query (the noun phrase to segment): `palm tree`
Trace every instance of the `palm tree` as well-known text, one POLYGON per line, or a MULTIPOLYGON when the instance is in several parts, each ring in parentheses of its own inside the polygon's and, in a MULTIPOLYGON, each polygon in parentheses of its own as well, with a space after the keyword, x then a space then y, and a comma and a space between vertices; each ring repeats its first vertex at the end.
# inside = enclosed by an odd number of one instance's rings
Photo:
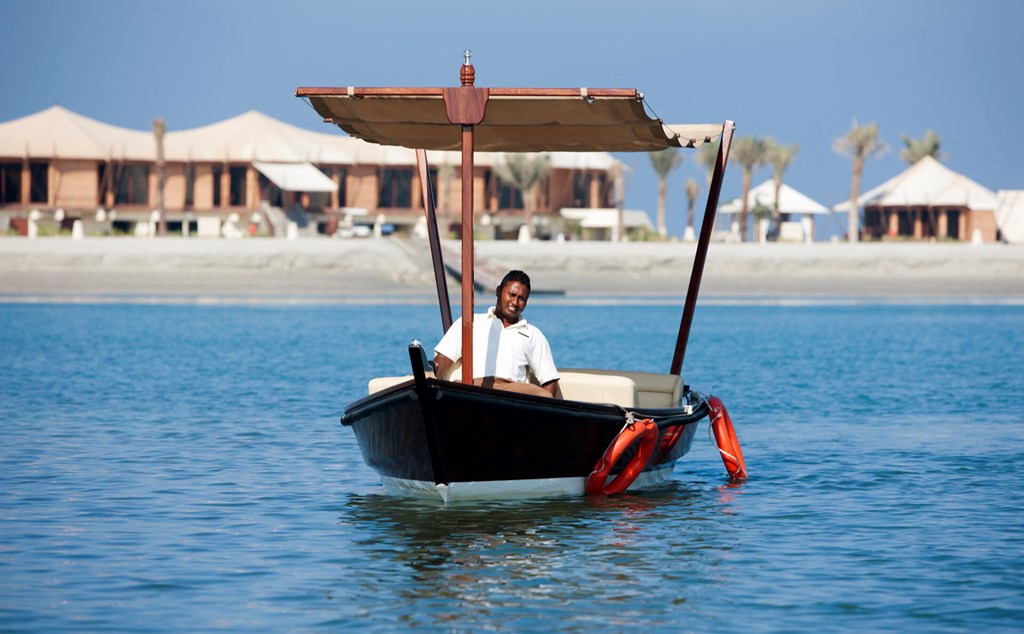
POLYGON ((157 196, 157 209, 159 216, 159 236, 166 236, 167 230, 166 212, 164 202, 165 177, 164 172, 164 137, 166 130, 166 126, 163 118, 155 118, 152 123, 152 130, 154 137, 156 152, 157 196))
POLYGON ((538 185, 548 177, 551 169, 551 160, 549 154, 505 153, 502 162, 495 164, 495 171, 502 180, 516 187, 523 195, 525 218, 524 224, 528 237, 532 237, 533 213, 536 207, 538 185))
POLYGON ((441 163, 437 169, 437 186, 440 191, 434 194, 439 197, 439 214, 440 222, 444 228, 443 235, 447 236, 449 231, 451 222, 450 217, 452 211, 451 206, 451 189, 456 173, 456 169, 452 164, 446 163, 441 163))
POLYGON ((901 135, 901 139, 905 146, 900 152, 900 156, 908 165, 912 165, 926 156, 930 156, 940 161, 943 160, 940 151, 942 140, 934 131, 929 129, 922 139, 913 139, 905 135, 901 135))
POLYGON ((706 182, 710 186, 717 163, 719 145, 714 143, 704 143, 699 148, 697 158, 698 162, 705 168, 706 182))
POLYGON ((696 200, 700 192, 700 185, 694 178, 688 178, 685 183, 685 188, 688 201, 688 220, 684 235, 684 239, 691 240, 695 239, 694 222, 694 216, 696 200))
POLYGON ((657 224, 658 233, 662 237, 666 237, 666 207, 668 174, 683 162, 684 156, 678 152, 678 148, 670 147, 664 150, 648 152, 651 163, 659 178, 657 224))
POLYGON ((773 219, 777 221, 782 219, 780 212, 780 196, 784 173, 795 157, 799 150, 799 144, 783 145, 777 143, 770 137, 767 142, 767 163, 773 167, 774 198, 773 213, 773 219))
POLYGON ((743 168, 740 226, 741 240, 746 241, 748 237, 748 197, 751 186, 752 177, 755 170, 765 164, 766 158, 767 141, 763 138, 751 136, 737 138, 732 144, 731 155, 743 168))
POLYGON ((860 126, 854 118, 850 131, 846 135, 835 140, 833 148, 836 153, 853 159, 853 165, 851 183, 850 204, 848 228, 848 240, 855 243, 859 238, 859 208, 857 203, 865 159, 874 156, 878 156, 885 153, 889 149, 885 142, 878 138, 878 126, 876 122, 860 126))

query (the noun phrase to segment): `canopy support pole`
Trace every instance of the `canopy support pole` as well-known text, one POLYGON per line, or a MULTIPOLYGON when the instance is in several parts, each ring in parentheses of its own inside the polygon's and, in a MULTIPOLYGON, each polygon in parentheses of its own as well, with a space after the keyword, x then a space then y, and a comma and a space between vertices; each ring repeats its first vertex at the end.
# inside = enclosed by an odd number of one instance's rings
POLYGON ((723 130, 707 201, 689 284, 685 300, 683 313, 678 334, 670 374, 680 375, 693 318, 698 294, 717 209, 720 191, 727 163, 735 123, 727 119, 723 126, 723 130))
POLYGON ((461 125, 461 179, 462 183, 461 258, 462 313, 461 317, 462 333, 462 383, 473 384, 474 261, 474 192, 473 183, 474 161, 474 126, 483 122, 489 92, 487 88, 474 88, 475 70, 470 63, 470 53, 467 49, 465 53, 465 62, 460 69, 460 87, 441 89, 449 122, 454 125, 461 125))
POLYGON ((416 149, 417 164, 426 219, 427 233, 432 259, 433 269, 441 317, 443 333, 446 333, 453 323, 451 313, 450 302, 439 237, 434 196, 429 177, 426 151, 422 149, 416 149))
POLYGON ((462 352, 462 383, 471 384, 473 380, 473 329, 474 307, 474 228, 473 195, 474 141, 474 125, 462 125, 462 168, 461 177, 462 183, 461 254, 462 352))

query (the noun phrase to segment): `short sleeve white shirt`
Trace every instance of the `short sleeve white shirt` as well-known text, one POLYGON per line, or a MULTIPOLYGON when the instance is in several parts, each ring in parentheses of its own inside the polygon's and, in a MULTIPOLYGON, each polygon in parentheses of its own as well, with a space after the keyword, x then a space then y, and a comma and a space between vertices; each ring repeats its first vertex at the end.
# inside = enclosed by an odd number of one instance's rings
MULTIPOLYGON (((495 377, 522 383, 528 382, 527 369, 531 370, 541 385, 559 378, 548 341, 541 331, 522 318, 516 323, 506 327, 491 306, 486 314, 475 314, 473 330, 473 378, 495 377)), ((456 361, 462 358, 461 318, 452 325, 435 348, 435 352, 456 361)))

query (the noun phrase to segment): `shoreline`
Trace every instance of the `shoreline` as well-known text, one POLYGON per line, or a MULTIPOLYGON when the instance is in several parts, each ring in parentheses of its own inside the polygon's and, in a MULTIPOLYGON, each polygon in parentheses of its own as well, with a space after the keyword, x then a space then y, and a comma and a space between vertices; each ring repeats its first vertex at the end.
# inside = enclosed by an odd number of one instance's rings
MULTIPOLYGON (((0 238, 0 303, 188 303, 313 304, 436 303, 430 256, 425 240, 396 238, 337 240, 323 238, 216 240, 169 238, 42 238, 0 238)), ((878 243, 750 244, 712 243, 701 283, 701 302, 807 302, 1018 303, 1024 302, 1024 248, 1005 244, 915 243, 878 243)), ((696 245, 682 242, 638 242, 630 243, 477 241, 474 255, 492 271, 520 268, 531 274, 536 302, 681 302, 688 284, 696 245), (541 295, 538 290, 564 291, 564 295, 541 295)), ((458 284, 449 279, 449 292, 458 295, 458 284)), ((458 250, 458 241, 446 241, 447 248, 458 250)), ((477 291, 477 300, 489 299, 489 294, 477 291)))

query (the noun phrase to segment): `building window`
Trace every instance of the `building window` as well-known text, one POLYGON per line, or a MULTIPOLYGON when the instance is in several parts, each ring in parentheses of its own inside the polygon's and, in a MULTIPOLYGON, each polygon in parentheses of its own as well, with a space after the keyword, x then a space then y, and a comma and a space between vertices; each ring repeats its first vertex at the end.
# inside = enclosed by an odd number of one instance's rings
POLYGON ((498 178, 497 190, 498 204, 498 209, 524 209, 522 193, 517 187, 498 178))
POLYGON ((221 184, 223 169, 222 165, 212 165, 213 191, 213 206, 217 207, 221 206, 221 184))
POLYGON ((412 177, 413 171, 409 169, 384 169, 381 176, 378 200, 378 208, 411 208, 412 177))
POLYGON ((347 168, 341 167, 336 169, 336 173, 338 176, 338 207, 347 207, 347 191, 346 187, 347 177, 347 168))
POLYGON ((195 174, 195 170, 193 165, 189 164, 185 168, 185 208, 192 208, 194 204, 195 174))
POLYGON ((572 206, 576 208, 586 208, 590 207, 590 184, 592 175, 588 172, 575 172, 573 175, 573 199, 572 206))
POLYGON ((130 205, 148 205, 148 195, 149 167, 145 165, 127 165, 122 167, 118 176, 115 180, 115 204, 130 205))
POLYGON ((21 203, 21 186, 22 164, 20 163, 0 163, 0 204, 21 203))
POLYGON ((947 209, 947 237, 959 240, 960 238, 960 209, 947 209))
POLYGON ((594 203, 596 207, 610 207, 610 196, 611 192, 608 183, 607 175, 603 173, 585 172, 574 172, 573 177, 573 206, 577 208, 590 208, 594 203), (598 201, 591 202, 591 188, 594 181, 597 181, 598 201))
POLYGON ((246 203, 246 186, 245 188, 247 167, 243 166, 231 166, 229 169, 229 206, 244 206, 246 203))
POLYGON ((37 203, 48 203, 48 195, 49 163, 30 163, 30 202, 37 203))

